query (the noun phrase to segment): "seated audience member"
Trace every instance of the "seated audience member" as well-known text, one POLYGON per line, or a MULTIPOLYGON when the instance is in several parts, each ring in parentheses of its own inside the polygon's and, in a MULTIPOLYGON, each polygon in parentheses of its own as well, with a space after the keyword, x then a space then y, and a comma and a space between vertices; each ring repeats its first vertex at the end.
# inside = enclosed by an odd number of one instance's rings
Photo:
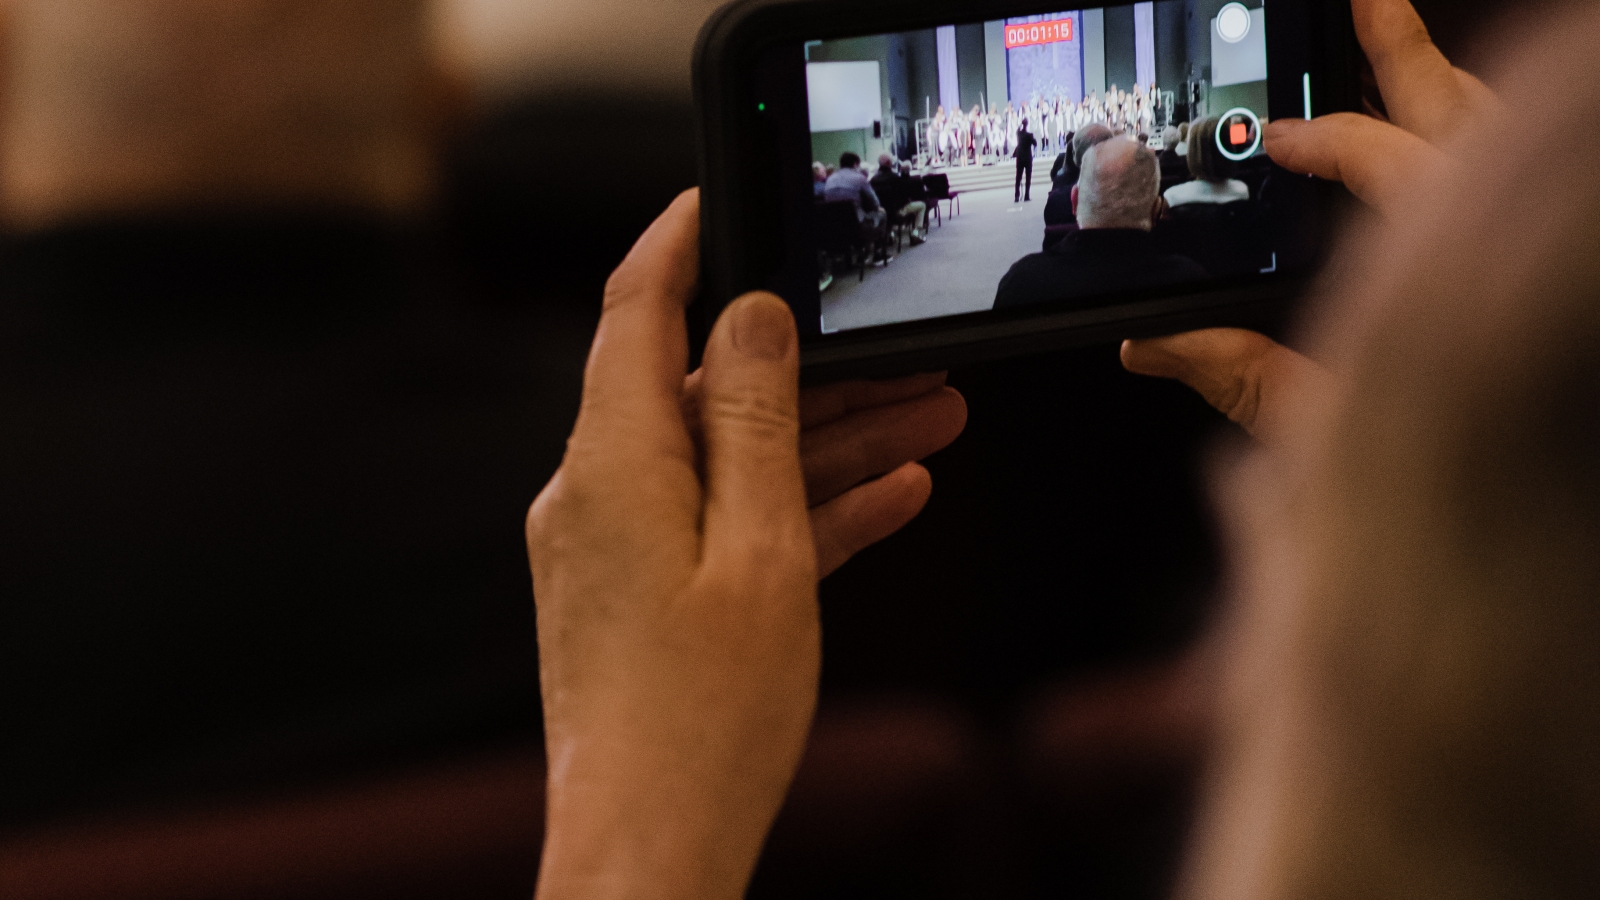
POLYGON ((861 161, 857 153, 847 152, 841 155, 839 165, 829 176, 825 184, 825 195, 828 202, 849 201, 855 204, 863 219, 881 210, 881 203, 871 186, 869 177, 860 170, 861 161))
POLYGON ((1068 235, 1050 251, 1029 255, 1015 264, 999 284, 995 309, 1092 297, 1121 290, 1179 283, 1205 277, 1206 272, 1188 257, 1160 253, 1150 233, 1160 208, 1158 163, 1154 151, 1130 138, 1113 138, 1090 148, 1083 159, 1083 172, 1072 194, 1079 230, 1068 235))
POLYGON ((826 184, 829 174, 824 164, 819 161, 813 163, 813 188, 815 197, 821 199, 825 196, 826 188, 826 184))
POLYGON ((1068 148, 1057 155, 1050 170, 1049 175, 1053 190, 1059 189, 1064 185, 1069 186, 1076 183, 1079 172, 1073 160, 1070 148, 1071 136, 1067 140, 1068 148))
POLYGON ((1178 125, 1178 142, 1175 149, 1178 156, 1182 157, 1186 157, 1189 151, 1188 142, 1191 129, 1190 123, 1185 122, 1178 125))
POLYGON ((860 170, 861 161, 857 153, 847 152, 841 155, 839 168, 825 182, 824 199, 828 202, 850 201, 855 207, 857 220, 861 222, 863 233, 875 247, 875 262, 886 261, 887 253, 886 243, 887 215, 866 174, 860 170))
POLYGON ((1112 139, 1115 135, 1108 126, 1094 122, 1074 135, 1068 153, 1070 157, 1070 168, 1073 173, 1071 181, 1058 181, 1049 195, 1044 213, 1045 225, 1050 226, 1072 225, 1077 222, 1072 191, 1081 178, 1084 159, 1089 150, 1101 143, 1112 139))
POLYGON ((1223 204, 1250 200, 1250 190, 1244 182, 1228 177, 1229 162, 1221 153, 1215 141, 1211 138, 1221 122, 1218 117, 1209 117, 1196 123, 1190 134, 1201 138, 1190 141, 1187 156, 1187 164, 1192 180, 1168 189, 1165 194, 1168 205, 1174 208, 1191 204, 1223 204))
POLYGON ((927 236, 927 206, 925 202, 912 199, 911 177, 898 171, 895 159, 887 153, 879 156, 879 169, 870 182, 871 189, 875 192, 884 208, 900 219, 909 220, 911 244, 918 245, 924 243, 927 236))
POLYGON ((1178 127, 1168 126, 1163 132, 1164 149, 1160 152, 1159 157, 1163 181, 1179 181, 1189 176, 1185 156, 1177 152, 1182 140, 1178 127))

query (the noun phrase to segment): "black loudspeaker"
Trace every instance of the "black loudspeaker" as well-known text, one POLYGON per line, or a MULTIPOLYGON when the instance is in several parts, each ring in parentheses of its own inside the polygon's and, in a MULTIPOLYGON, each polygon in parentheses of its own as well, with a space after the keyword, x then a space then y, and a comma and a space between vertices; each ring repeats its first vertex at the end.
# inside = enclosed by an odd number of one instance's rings
POLYGON ((875 121, 873 127, 873 139, 882 139, 882 121, 875 121))

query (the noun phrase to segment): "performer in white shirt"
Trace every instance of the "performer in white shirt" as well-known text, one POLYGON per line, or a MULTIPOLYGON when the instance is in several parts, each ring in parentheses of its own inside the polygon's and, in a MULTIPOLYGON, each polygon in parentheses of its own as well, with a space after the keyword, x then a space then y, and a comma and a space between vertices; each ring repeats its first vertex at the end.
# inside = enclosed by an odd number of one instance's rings
POLYGON ((937 109, 929 128, 929 140, 934 165, 945 165, 945 161, 948 157, 950 138, 947 119, 944 108, 941 104, 937 109))
POLYGON ((984 113, 984 108, 974 102, 973 111, 965 118, 973 131, 973 163, 982 163, 989 152, 989 118, 984 113))
POLYGON ((966 114, 958 108, 955 114, 954 127, 955 136, 954 147, 954 152, 959 165, 965 167, 968 163, 968 155, 971 149, 972 139, 971 123, 966 114))
POLYGON ((988 131, 988 143, 989 153, 997 160, 1005 155, 1006 142, 1004 136, 1005 122, 996 104, 991 104, 987 123, 988 131))
POLYGON ((1005 141, 1003 147, 1002 157, 1007 159, 1011 157, 1016 148, 1016 136, 1021 126, 1022 114, 1019 108, 1009 100, 1005 112, 1005 141))
POLYGON ((1042 153, 1053 149, 1055 144, 1057 122, 1054 107, 1055 102, 1053 96, 1046 95, 1041 104, 1040 119, 1038 133, 1040 144, 1038 150, 1042 153))
POLYGON ((945 162, 946 167, 953 167, 957 165, 961 154, 961 127, 965 117, 960 109, 956 108, 949 113, 946 120, 945 162))

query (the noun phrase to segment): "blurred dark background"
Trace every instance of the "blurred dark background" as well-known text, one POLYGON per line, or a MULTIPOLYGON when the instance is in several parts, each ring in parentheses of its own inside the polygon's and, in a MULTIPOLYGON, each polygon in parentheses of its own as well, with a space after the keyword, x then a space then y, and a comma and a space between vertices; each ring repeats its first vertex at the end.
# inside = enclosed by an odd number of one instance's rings
MULTIPOLYGON (((80 222, 7 239, 0 271, 0 331, 10 348, 0 377, 12 437, 0 443, 6 505, 29 513, 6 526, 0 655, 6 697, 0 733, 0 894, 10 897, 528 897, 537 868, 542 770, 532 609, 520 527, 523 511, 560 460, 604 280, 638 234, 696 174, 686 43, 705 10, 633 3, 620 12, 674 20, 663 49, 637 54, 637 72, 592 77, 568 48, 530 65, 503 45, 488 49, 473 114, 451 140, 440 199, 427 222, 398 229, 316 213, 80 222), (247 496, 265 516, 242 530, 212 504, 217 494, 247 496), (364 577, 397 551, 409 562, 383 579, 364 577), (370 549, 371 560, 328 555, 329 545, 370 549)), ((1108 345, 954 371, 972 413, 965 437, 930 462, 936 493, 922 518, 824 583, 825 695, 812 749, 752 887, 751 897, 1163 897, 1179 862, 1203 751, 1209 674, 1202 637, 1216 602, 1222 562, 1204 486, 1217 449, 1240 436, 1184 387, 1125 375, 1108 345)), ((1471 66, 1500 4, 1425 0, 1418 4, 1445 53, 1471 66)))

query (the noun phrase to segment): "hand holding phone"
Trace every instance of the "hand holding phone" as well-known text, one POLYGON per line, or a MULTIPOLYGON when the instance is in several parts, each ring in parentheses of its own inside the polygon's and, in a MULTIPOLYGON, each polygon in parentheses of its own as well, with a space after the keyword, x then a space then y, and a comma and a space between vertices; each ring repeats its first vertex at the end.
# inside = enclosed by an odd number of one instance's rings
MULTIPOLYGON (((1500 110, 1499 99, 1477 78, 1452 65, 1426 36, 1426 29, 1409 0, 1355 0, 1353 8, 1361 46, 1373 63, 1380 96, 1373 106, 1388 110, 1387 121, 1369 115, 1339 113, 1309 121, 1281 120, 1266 128, 1267 150, 1276 162, 1293 172, 1344 182, 1359 199, 1380 213, 1403 208, 1411 194, 1427 182, 1424 175, 1449 168, 1448 143, 1473 120, 1500 110)), ((1182 381, 1255 436, 1272 446, 1284 443, 1308 404, 1308 395, 1331 392, 1333 375, 1309 360, 1261 335, 1229 329, 1213 329, 1125 343, 1122 349, 1123 364, 1132 372, 1182 381)))

